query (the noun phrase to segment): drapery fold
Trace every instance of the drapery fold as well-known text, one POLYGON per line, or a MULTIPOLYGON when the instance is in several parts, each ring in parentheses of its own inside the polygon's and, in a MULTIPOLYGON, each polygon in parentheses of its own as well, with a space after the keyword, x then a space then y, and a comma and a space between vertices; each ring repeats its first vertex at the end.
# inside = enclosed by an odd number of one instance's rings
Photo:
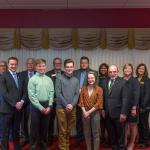
POLYGON ((69 28, 35 28, 23 28, 19 29, 19 28, 15 29, 11 28, 0 28, 0 50, 6 50, 15 48, 16 49, 25 48, 30 49, 34 49, 34 50, 42 48, 45 49, 51 48, 56 49, 62 49, 60 50, 72 48, 76 49, 81 48, 81 49, 90 50, 94 49, 98 47, 104 49, 116 50, 120 50, 126 48, 133 49, 135 48, 141 50, 149 50, 150 48, 150 28, 73 28, 75 29, 69 28))

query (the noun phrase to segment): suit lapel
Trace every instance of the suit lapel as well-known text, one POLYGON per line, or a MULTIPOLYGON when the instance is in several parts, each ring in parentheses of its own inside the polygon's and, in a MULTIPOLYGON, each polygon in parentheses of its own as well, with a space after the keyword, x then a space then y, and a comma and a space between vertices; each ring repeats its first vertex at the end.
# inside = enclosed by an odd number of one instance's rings
MULTIPOLYGON (((18 89, 14 79, 11 73, 9 71, 7 72, 9 77, 12 81, 16 88, 17 89, 18 89)), ((18 86, 20 86, 20 81, 18 77, 18 73, 17 75, 18 81, 18 86)))
POLYGON ((111 90, 109 94, 113 93, 112 92, 115 88, 119 82, 119 78, 117 77, 115 80, 111 90))

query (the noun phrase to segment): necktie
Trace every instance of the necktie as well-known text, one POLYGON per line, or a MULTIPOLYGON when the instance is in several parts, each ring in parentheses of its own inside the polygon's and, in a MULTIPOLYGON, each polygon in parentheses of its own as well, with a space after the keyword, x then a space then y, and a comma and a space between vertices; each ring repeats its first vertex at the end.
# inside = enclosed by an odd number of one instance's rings
POLYGON ((109 88, 109 92, 111 92, 113 84, 114 84, 114 80, 111 79, 110 81, 109 88))
POLYGON ((14 71, 13 73, 13 77, 16 84, 17 88, 19 87, 17 75, 14 71))
POLYGON ((31 72, 29 72, 29 80, 33 75, 33 73, 31 72))
POLYGON ((80 77, 80 88, 84 87, 83 86, 84 80, 86 75, 86 71, 82 71, 80 77))
POLYGON ((56 76, 58 79, 61 75, 61 71, 56 71, 56 76))

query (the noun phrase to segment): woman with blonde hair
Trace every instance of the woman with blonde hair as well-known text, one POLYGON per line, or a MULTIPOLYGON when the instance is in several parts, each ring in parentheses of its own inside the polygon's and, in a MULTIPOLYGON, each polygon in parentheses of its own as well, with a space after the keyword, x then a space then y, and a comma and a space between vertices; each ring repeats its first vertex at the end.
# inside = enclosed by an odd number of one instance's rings
POLYGON ((129 105, 130 105, 129 109, 129 113, 127 117, 127 120, 125 128, 126 132, 125 133, 125 143, 127 147, 127 150, 133 150, 135 141, 137 135, 137 131, 138 115, 137 111, 138 107, 139 99, 140 90, 140 86, 137 79, 133 77, 133 66, 130 64, 125 64, 123 68, 124 79, 127 80, 127 84, 126 84, 128 87, 128 97, 130 102, 129 105), (129 131, 130 133, 129 141, 127 140, 128 136, 128 135, 129 131))

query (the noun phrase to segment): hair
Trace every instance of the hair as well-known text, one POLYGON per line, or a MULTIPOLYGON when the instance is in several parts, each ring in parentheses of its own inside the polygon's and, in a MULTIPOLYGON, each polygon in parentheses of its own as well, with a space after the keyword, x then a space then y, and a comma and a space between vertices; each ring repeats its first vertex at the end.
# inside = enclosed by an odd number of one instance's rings
POLYGON ((44 64, 42 63, 46 64, 46 60, 42 58, 39 58, 35 60, 35 65, 37 66, 39 64, 44 64))
POLYGON ((85 56, 82 56, 80 59, 80 64, 82 60, 87 60, 89 64, 89 58, 85 56))
POLYGON ((71 63, 73 63, 73 67, 74 65, 74 61, 71 59, 66 59, 64 62, 64 66, 65 68, 66 64, 71 63))
MULTIPOLYGON (((97 84, 96 79, 97 76, 95 72, 93 71, 89 71, 87 75, 88 76, 90 74, 94 75, 95 79, 95 86, 97 84)), ((88 84, 88 79, 87 81, 87 86, 88 84)))
POLYGON ((31 58, 27 58, 26 62, 27 64, 29 60, 33 60, 32 61, 35 65, 35 59, 31 58))
POLYGON ((55 57, 53 60, 53 65, 57 59, 58 60, 62 62, 62 59, 58 57, 55 57))
MULTIPOLYGON (((103 66, 105 66, 107 70, 107 72, 108 72, 109 66, 109 65, 105 63, 101 63, 103 64, 100 64, 99 69, 99 75, 102 76, 101 72, 100 71, 103 66)), ((108 74, 108 73, 107 73, 107 74, 108 74)))
POLYGON ((0 64, 3 63, 6 68, 6 71, 8 67, 7 66, 7 62, 3 60, 2 61, 1 59, 0 64))
POLYGON ((8 64, 10 60, 15 60, 17 63, 18 65, 18 58, 16 57, 9 57, 8 60, 8 64))
POLYGON ((123 73, 124 71, 127 67, 131 67, 132 71, 132 76, 133 74, 133 65, 129 63, 128 63, 124 65, 123 68, 123 73))
POLYGON ((139 76, 138 70, 142 65, 145 69, 144 76, 148 77, 146 76, 148 76, 148 71, 146 65, 147 64, 141 63, 137 66, 136 70, 136 74, 138 78, 139 76))

